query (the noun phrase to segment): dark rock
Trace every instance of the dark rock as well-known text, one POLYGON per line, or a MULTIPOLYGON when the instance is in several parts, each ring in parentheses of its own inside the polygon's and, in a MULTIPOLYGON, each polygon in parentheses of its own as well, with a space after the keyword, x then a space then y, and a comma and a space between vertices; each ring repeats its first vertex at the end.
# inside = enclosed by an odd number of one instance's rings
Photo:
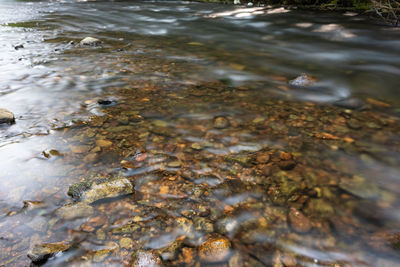
POLYGON ((16 50, 18 50, 24 48, 24 45, 20 44, 21 45, 17 45, 13 48, 16 50))
POLYGON ((364 101, 361 100, 357 98, 347 98, 334 102, 333 104, 339 107, 351 109, 358 109, 362 108, 365 104, 364 101))
POLYGON ((296 166, 296 162, 292 160, 283 160, 285 161, 280 161, 278 164, 281 169, 284 170, 291 170, 296 166))
POLYGON ((351 129, 357 130, 362 128, 362 127, 361 123, 357 120, 352 118, 352 119, 347 120, 346 122, 347 126, 351 129))

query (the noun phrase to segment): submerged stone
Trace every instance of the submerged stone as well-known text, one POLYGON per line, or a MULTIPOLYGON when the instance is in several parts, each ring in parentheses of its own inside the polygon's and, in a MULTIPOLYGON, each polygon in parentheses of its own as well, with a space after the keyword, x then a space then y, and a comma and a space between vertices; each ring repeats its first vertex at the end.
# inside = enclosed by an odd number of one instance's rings
POLYGON ((87 203, 92 203, 98 200, 103 199, 116 197, 125 195, 133 193, 134 191, 132 183, 126 178, 99 178, 101 179, 96 179, 78 183, 70 187, 68 193, 70 196, 77 200, 80 200, 87 203))
POLYGON ((296 231, 302 233, 309 232, 312 227, 310 220, 300 211, 292 207, 293 208, 290 208, 288 215, 288 220, 292 228, 296 231))
POLYGON ((89 205, 85 203, 74 203, 62 207, 57 210, 56 213, 57 216, 60 217, 65 220, 71 220, 91 216, 94 212, 94 208, 89 205))
POLYGON ((40 244, 36 245, 29 251, 27 255, 30 260, 34 263, 44 262, 45 261, 57 253, 66 251, 67 250, 72 246, 69 244, 64 243, 60 242, 61 243, 56 243, 40 244))
POLYGON ((221 116, 214 118, 214 127, 218 129, 223 129, 229 127, 230 124, 227 118, 221 116))
POLYGON ((204 242, 204 243, 199 246, 199 258, 203 261, 212 263, 219 262, 227 260, 229 256, 231 253, 231 244, 230 240, 225 237, 221 236, 214 236, 209 238, 204 242))
POLYGON ((11 124, 15 122, 15 118, 13 113, 5 109, 1 108, 0 109, 0 124, 5 123, 11 124))

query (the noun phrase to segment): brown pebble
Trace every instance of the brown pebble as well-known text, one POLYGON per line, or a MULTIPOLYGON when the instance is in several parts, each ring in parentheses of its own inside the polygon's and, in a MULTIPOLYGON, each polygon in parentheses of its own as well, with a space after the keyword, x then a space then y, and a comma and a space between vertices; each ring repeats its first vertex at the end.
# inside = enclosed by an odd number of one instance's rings
POLYGON ((300 211, 295 208, 291 207, 288 214, 288 220, 291 226, 294 230, 298 232, 303 233, 310 231, 312 227, 310 220, 300 211))
POLYGON ((297 266, 297 263, 295 258, 291 255, 287 253, 284 253, 281 257, 281 262, 285 265, 283 266, 289 267, 293 267, 297 266))
POLYGON ((280 155, 280 159, 283 160, 290 160, 292 157, 290 153, 285 152, 281 152, 280 155))
POLYGON ((268 154, 260 154, 262 155, 258 155, 257 158, 257 162, 263 164, 268 163, 270 159, 270 155, 268 154))
POLYGON ((215 236, 208 238, 204 243, 200 245, 199 250, 199 258, 203 261, 212 263, 216 262, 220 262, 226 260, 228 257, 231 251, 231 242, 227 238, 220 236, 215 236))

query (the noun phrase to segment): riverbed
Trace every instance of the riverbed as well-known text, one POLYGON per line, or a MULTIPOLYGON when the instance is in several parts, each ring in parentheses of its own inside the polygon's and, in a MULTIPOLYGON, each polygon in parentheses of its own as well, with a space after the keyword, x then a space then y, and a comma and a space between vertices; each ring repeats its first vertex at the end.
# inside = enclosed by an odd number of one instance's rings
POLYGON ((35 264, 49 266, 199 266, 393 266, 400 265, 400 198, 400 92, 400 31, 351 12, 336 13, 293 10, 263 6, 246 7, 220 4, 169 1, 1 1, 0 6, 0 106, 15 113, 16 124, 0 126, 0 266, 26 266, 32 263, 32 251, 46 244, 58 244, 57 248, 35 264), (132 186, 119 191, 89 199, 88 192, 105 184, 114 186, 116 181, 126 181, 132 186), (314 82, 309 86, 293 86, 290 81, 304 73, 311 76, 314 82), (80 41, 88 36, 102 40, 98 46, 81 46, 80 41), (89 191, 75 193, 76 188, 89 191))

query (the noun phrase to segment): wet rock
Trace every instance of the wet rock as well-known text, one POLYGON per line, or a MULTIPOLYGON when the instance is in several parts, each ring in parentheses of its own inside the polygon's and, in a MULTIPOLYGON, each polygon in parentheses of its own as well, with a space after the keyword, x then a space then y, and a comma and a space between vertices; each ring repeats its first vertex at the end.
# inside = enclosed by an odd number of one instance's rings
POLYGON ((268 163, 270 159, 270 155, 268 154, 261 154, 257 156, 257 162, 263 164, 268 163))
POLYGON ((79 44, 81 45, 79 46, 98 46, 102 43, 99 39, 91 37, 87 37, 82 40, 81 40, 79 44))
POLYGON ((367 181, 364 177, 356 175, 355 174, 352 178, 348 178, 346 177, 342 178, 339 184, 339 187, 343 190, 358 197, 365 199, 370 199, 377 198, 381 195, 379 187, 372 181, 367 181))
POLYGON ((296 162, 292 160, 284 160, 286 161, 281 161, 277 164, 279 165, 280 169, 285 170, 291 170, 295 168, 296 164, 296 162))
POLYGON ((360 122, 358 120, 354 119, 350 119, 346 121, 347 126, 351 129, 358 130, 362 128, 362 126, 360 122))
POLYGON ((74 204, 67 205, 60 208, 56 211, 56 215, 61 218, 65 220, 71 220, 79 218, 87 217, 91 216, 94 212, 94 208, 89 205, 85 203, 72 203, 74 204))
POLYGON ((220 116, 214 119, 214 123, 213 124, 215 128, 219 129, 223 129, 229 127, 230 124, 228 119, 224 117, 220 116))
POLYGON ((93 256, 93 262, 100 263, 98 262, 103 262, 112 252, 112 250, 106 249, 97 251, 96 252, 93 256))
POLYGON ((162 262, 159 256, 154 252, 150 250, 151 251, 141 251, 137 252, 136 256, 131 266, 132 267, 160 267, 162 266, 162 262))
POLYGON ((133 186, 130 181, 126 178, 110 178, 108 179, 105 178, 101 179, 97 179, 81 182, 71 186, 69 189, 68 194, 75 199, 78 200, 78 199, 87 203, 92 203, 98 200, 103 199, 116 197, 125 195, 130 194, 134 192, 133 186))
POLYGON ((0 109, 0 124, 5 123, 11 124, 15 122, 15 118, 13 113, 5 109, 1 108, 0 109))
POLYGON ((302 74, 293 80, 289 81, 290 86, 301 87, 313 86, 318 81, 313 77, 304 73, 302 74))
POLYGON ((112 145, 112 142, 108 140, 103 140, 101 139, 96 141, 96 145, 100 147, 108 147, 112 145))
POLYGON ((29 251, 27 255, 30 260, 34 263, 38 263, 46 261, 48 259, 57 253, 66 251, 67 250, 72 246, 69 244, 64 243, 60 242, 61 243, 56 243, 40 244, 36 245, 29 251))
POLYGON ((320 216, 325 218, 333 215, 335 211, 334 210, 331 203, 323 199, 317 198, 311 198, 308 202, 304 211, 307 214, 311 216, 320 216))
POLYGON ((363 101, 357 98, 348 98, 344 99, 334 102, 334 106, 335 105, 339 107, 351 109, 358 109, 362 108, 365 104, 363 101))
POLYGON ((121 238, 120 242, 118 243, 120 243, 120 247, 123 248, 129 249, 130 248, 133 246, 133 240, 129 238, 121 238))
POLYGON ((136 223, 128 223, 130 224, 123 225, 119 227, 113 229, 112 232, 114 234, 127 234, 132 233, 141 229, 140 225, 139 225, 136 223))
POLYGON ((219 262, 227 260, 229 256, 231 253, 231 242, 226 237, 218 236, 213 236, 209 238, 208 238, 204 243, 200 245, 198 249, 198 253, 199 257, 202 261, 212 263, 219 262))
POLYGON ((18 50, 24 48, 24 45, 20 44, 13 47, 15 48, 13 49, 18 50))
POLYGON ((292 228, 296 231, 301 233, 305 233, 311 230, 312 226, 310 220, 300 211, 292 207, 289 210, 288 216, 288 220, 292 228))

